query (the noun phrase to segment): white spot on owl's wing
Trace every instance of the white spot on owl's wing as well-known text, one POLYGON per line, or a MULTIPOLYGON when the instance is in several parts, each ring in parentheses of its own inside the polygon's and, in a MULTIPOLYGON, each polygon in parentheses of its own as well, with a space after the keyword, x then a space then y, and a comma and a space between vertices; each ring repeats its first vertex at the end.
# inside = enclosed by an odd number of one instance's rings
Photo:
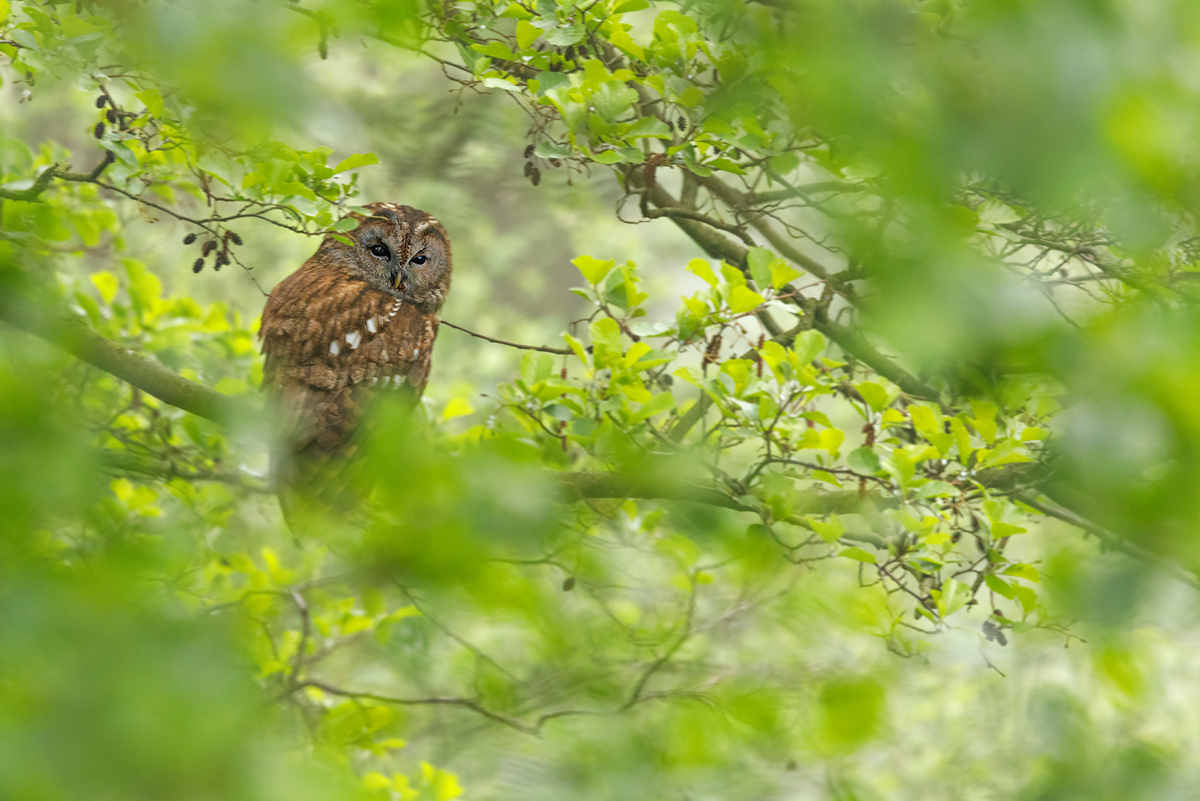
POLYGON ((414 348, 412 355, 412 358, 415 359, 418 357, 419 353, 419 348, 414 348))
POLYGON ((340 344, 336 341, 332 341, 329 346, 329 354, 337 356, 340 352, 340 344))
POLYGON ((345 339, 352 349, 357 349, 361 342, 362 338, 360 332, 356 331, 345 334, 345 339))
POLYGON ((377 325, 375 316, 368 319, 366 326, 369 333, 374 334, 377 332, 377 325))

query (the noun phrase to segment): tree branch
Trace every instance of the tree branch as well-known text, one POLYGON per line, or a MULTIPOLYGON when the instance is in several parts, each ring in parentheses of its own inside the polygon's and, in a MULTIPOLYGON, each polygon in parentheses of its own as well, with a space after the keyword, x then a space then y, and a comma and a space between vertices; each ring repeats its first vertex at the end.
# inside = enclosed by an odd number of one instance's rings
POLYGON ((45 340, 51 344, 171 405, 220 424, 246 429, 265 437, 265 428, 260 410, 250 404, 222 394, 197 382, 186 379, 149 357, 134 352, 92 331, 80 318, 63 315, 51 320, 36 314, 36 304, 25 299, 10 296, 0 301, 0 320, 45 340))
MULTIPOLYGON (((829 280, 829 272, 823 265, 804 254, 792 245, 770 225, 766 218, 756 214, 749 223, 766 238, 769 243, 782 255, 808 272, 824 280, 829 280)), ((746 207, 752 202, 750 198, 715 177, 701 178, 702 183, 715 195, 730 206, 736 208, 746 207)))
POLYGON ((492 343, 514 348, 518 349, 535 351, 561 355, 572 355, 573 351, 568 349, 545 346, 540 346, 526 345, 507 341, 486 336, 449 322, 443 319, 440 324, 463 332, 475 337, 492 343))
POLYGON ((41 194, 48 188, 51 181, 61 173, 68 165, 64 162, 57 162, 46 169, 36 178, 32 186, 24 190, 12 190, 0 189, 0 200, 10 200, 22 202, 36 202, 41 194))
MULTIPOLYGON (((940 393, 935 389, 921 382, 879 351, 861 334, 827 320, 817 319, 814 324, 815 328, 849 354, 899 386, 907 394, 940 404, 940 393)), ((745 269, 748 250, 740 244, 731 241, 702 223, 689 218, 671 217, 672 221, 710 255, 724 260, 745 269)), ((675 199, 661 186, 656 186, 649 190, 649 200, 657 206, 677 206, 675 199)), ((801 298, 791 298, 793 305, 801 305, 801 298)))
POLYGON ((1176 564, 1132 543, 1128 539, 1092 522, 1057 503, 1044 501, 1039 498, 1039 492, 1032 490, 1026 490, 1014 496, 1023 503, 1049 516, 1067 523, 1095 537, 1104 547, 1116 550, 1138 560, 1162 570, 1173 577, 1196 589, 1200 589, 1200 579, 1193 573, 1176 564))

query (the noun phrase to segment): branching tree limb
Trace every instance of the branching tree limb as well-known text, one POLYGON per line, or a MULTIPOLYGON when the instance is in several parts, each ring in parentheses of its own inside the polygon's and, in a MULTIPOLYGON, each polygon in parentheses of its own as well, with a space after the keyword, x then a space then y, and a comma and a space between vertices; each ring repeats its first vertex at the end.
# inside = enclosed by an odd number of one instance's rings
POLYGON ((261 411, 245 402, 222 394, 197 382, 186 379, 151 358, 131 351, 91 330, 81 319, 63 315, 44 317, 37 312, 35 304, 10 297, 0 303, 0 320, 43 339, 51 344, 171 405, 215 422, 245 430, 253 435, 266 436, 261 411))

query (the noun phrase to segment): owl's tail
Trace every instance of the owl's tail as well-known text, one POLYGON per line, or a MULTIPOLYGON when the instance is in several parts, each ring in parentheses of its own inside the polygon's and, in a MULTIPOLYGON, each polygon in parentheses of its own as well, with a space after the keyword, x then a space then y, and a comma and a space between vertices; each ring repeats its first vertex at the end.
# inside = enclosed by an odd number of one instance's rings
POLYGON ((320 538, 336 530, 341 530, 354 521, 363 504, 362 493, 357 486, 352 454, 343 452, 332 454, 314 446, 297 452, 272 453, 272 475, 283 518, 297 540, 309 540, 320 538))

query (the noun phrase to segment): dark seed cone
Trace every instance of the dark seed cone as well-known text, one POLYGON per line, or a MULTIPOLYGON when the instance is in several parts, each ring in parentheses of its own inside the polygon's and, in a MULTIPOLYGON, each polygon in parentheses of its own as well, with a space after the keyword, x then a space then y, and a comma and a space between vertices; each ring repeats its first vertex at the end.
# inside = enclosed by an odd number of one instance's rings
POLYGON ((105 95, 101 94, 96 98, 95 105, 98 108, 104 108, 107 102, 107 99, 105 95))
POLYGON ((106 117, 109 123, 113 124, 117 124, 119 121, 119 117, 116 111, 111 109, 106 113, 106 117))
POLYGON ((232 231, 227 231, 226 236, 234 245, 239 246, 243 245, 243 241, 241 237, 236 233, 232 231))
POLYGON ((189 233, 184 237, 183 242, 184 245, 190 245, 194 243, 197 237, 195 233, 189 233))
POLYGON ((539 185, 541 178, 541 174, 539 168, 533 167, 530 177, 532 185, 536 187, 539 185))
POLYGON ((524 150, 524 158, 529 159, 533 157, 535 150, 535 146, 532 144, 528 144, 524 150))
POLYGON ((93 134, 96 139, 100 139, 104 136, 106 128, 103 122, 98 122, 94 129, 93 134))
POLYGON ((217 247, 217 243, 215 239, 208 239, 204 244, 202 250, 202 255, 206 257, 211 254, 213 250, 217 247))
POLYGON ((197 258, 192 267, 192 271, 195 273, 199 273, 203 269, 205 262, 203 258, 197 258))

